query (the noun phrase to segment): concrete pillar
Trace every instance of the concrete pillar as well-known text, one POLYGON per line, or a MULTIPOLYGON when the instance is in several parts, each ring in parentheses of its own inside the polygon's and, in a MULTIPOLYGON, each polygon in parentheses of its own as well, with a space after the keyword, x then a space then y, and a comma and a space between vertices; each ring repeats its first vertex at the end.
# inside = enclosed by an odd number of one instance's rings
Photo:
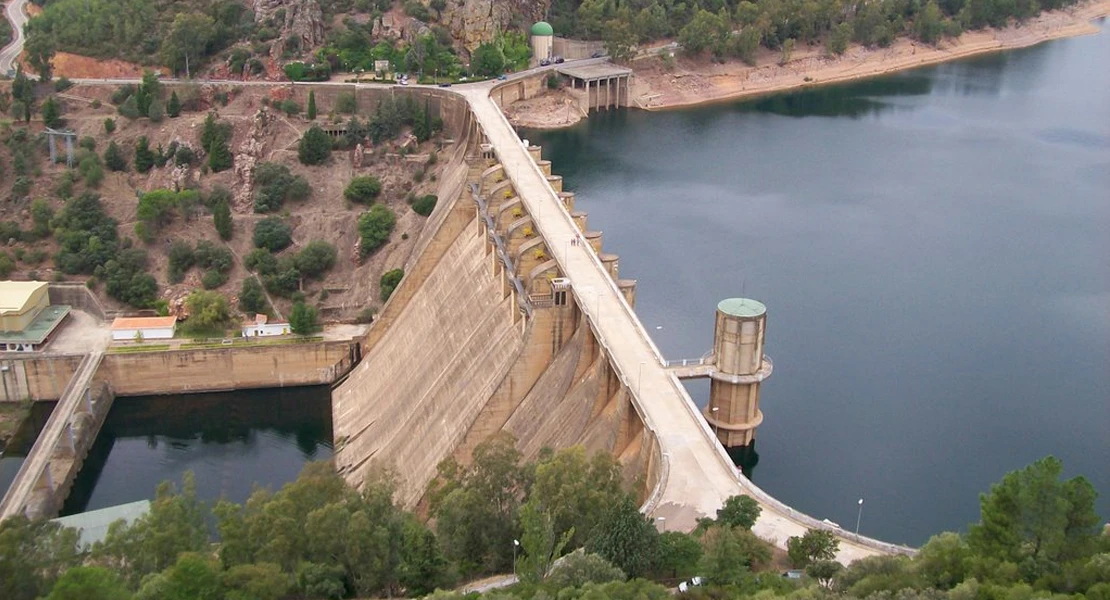
POLYGON ((528 151, 533 161, 540 162, 542 157, 542 147, 537 145, 531 145, 528 147, 528 151))
POLYGON ((600 254, 602 251, 602 231, 586 231, 583 235, 586 241, 593 249, 596 253, 600 254))
POLYGON ((549 176, 552 174, 551 169, 551 160, 537 160, 536 163, 540 170, 545 176, 549 176))
POLYGON ((771 364, 763 355, 766 320, 766 307, 758 301, 740 298, 730 298, 720 302, 717 307, 714 340, 714 354, 716 362, 711 381, 710 401, 706 409, 706 418, 725 448, 748 447, 754 443, 756 429, 764 418, 759 406, 759 390, 761 382, 771 374, 771 364))
POLYGON ((574 209, 575 201, 575 192, 569 191, 563 191, 558 193, 558 195, 564 206, 567 211, 573 213, 574 209))
POLYGON ((549 184, 555 192, 561 192, 563 189, 562 184, 563 180, 562 176, 556 175, 550 175, 546 177, 549 184))
POLYGON ((630 307, 635 308, 636 286, 636 280, 630 279, 620 279, 617 283, 619 289, 630 307))
POLYGON ((581 232, 585 232, 587 229, 587 221, 588 213, 581 211, 572 211, 571 216, 577 228, 581 232))
POLYGON ((617 254, 605 253, 600 253, 599 259, 611 278, 615 281, 618 280, 619 262, 619 257, 617 254))

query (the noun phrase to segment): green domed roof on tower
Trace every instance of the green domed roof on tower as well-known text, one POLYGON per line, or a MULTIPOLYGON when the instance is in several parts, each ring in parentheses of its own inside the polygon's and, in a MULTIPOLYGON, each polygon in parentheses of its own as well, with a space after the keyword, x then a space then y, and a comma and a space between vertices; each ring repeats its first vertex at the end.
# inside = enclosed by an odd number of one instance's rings
POLYGON ((553 36, 554 31, 551 25, 543 20, 534 24, 531 28, 531 35, 536 36, 553 36))

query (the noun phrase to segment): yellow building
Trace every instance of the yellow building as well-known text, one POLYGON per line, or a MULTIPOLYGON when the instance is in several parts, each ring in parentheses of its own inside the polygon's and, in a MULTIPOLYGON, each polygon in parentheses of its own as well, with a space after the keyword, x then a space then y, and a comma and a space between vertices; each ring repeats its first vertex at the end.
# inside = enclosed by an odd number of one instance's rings
POLYGON ((51 306, 49 301, 48 284, 44 282, 32 281, 2 281, 0 285, 0 351, 30 351, 39 349, 69 311, 69 306, 51 306))

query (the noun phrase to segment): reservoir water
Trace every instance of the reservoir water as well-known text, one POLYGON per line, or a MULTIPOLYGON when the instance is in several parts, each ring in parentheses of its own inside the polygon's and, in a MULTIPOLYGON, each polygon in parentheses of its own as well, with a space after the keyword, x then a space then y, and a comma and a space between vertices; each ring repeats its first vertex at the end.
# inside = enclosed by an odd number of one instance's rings
MULTIPOLYGON (((1110 31, 1101 33, 855 83, 753 100, 671 112, 620 111, 602 114, 565 131, 520 133, 542 148, 603 237, 606 251, 621 254, 621 276, 638 279, 637 312, 668 358, 699 357, 711 347, 714 306, 723 298, 741 295, 761 300, 769 307, 767 350, 776 373, 764 387, 754 481, 797 509, 859 531, 891 541, 919 544, 940 530, 961 530, 978 518, 978 495, 1006 473, 1051 453, 1063 459, 1068 475, 1084 474, 1101 493, 1097 512, 1110 519, 1110 71, 1110 31)), ((709 386, 690 386, 703 403, 709 386)))
POLYGON ((257 485, 275 490, 295 479, 306 461, 329 459, 333 451, 329 386, 236 391, 227 393, 117 398, 62 510, 62 516, 153 497, 157 484, 168 479, 179 485, 186 470, 194 472, 199 497, 212 503, 221 497, 243 503, 257 485))

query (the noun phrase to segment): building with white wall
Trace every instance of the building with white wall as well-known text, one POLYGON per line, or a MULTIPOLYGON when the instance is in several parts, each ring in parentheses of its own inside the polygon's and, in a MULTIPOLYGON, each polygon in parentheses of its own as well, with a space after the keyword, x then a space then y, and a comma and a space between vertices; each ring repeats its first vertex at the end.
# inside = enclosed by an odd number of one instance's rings
POLYGON ((111 327, 112 341, 141 341, 174 338, 177 319, 173 315, 165 317, 119 317, 114 320, 111 327))
POLYGON ((256 314, 254 320, 245 323, 242 327, 242 334, 243 338, 258 337, 276 336, 288 334, 291 332, 289 323, 277 321, 270 322, 267 315, 263 314, 256 314))

